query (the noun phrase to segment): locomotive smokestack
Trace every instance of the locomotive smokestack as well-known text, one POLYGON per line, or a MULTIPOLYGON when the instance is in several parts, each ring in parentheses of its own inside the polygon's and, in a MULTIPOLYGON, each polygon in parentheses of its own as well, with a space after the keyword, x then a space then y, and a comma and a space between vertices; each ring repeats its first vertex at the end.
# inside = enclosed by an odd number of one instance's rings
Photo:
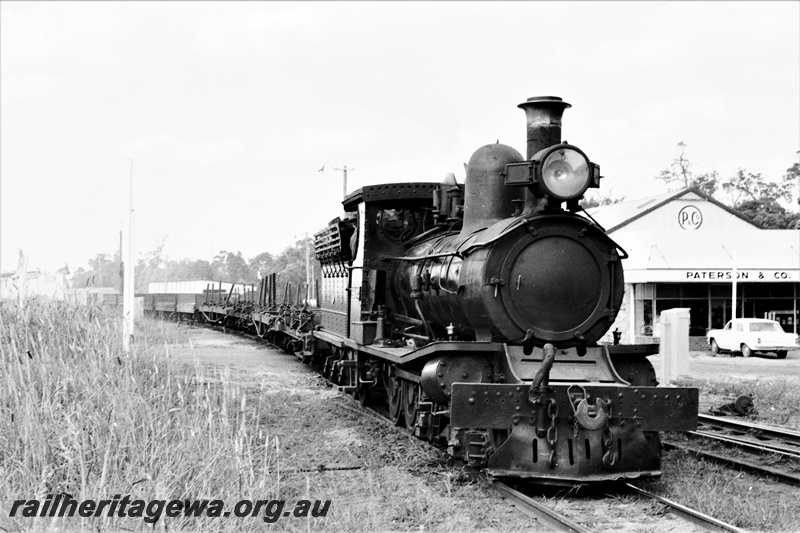
POLYGON ((539 151, 561 142, 561 131, 562 117, 564 110, 572 106, 559 97, 552 96, 530 97, 525 102, 517 106, 525 111, 527 120, 527 159, 529 160, 539 151))
MULTIPOLYGON (((559 97, 551 96, 529 97, 526 102, 517 106, 526 112, 527 128, 527 160, 531 160, 537 152, 561 142, 561 131, 562 117, 564 110, 572 106, 559 97)), ((526 215, 545 207, 548 203, 546 199, 537 199, 528 188, 525 192, 525 207, 522 214, 526 215)))

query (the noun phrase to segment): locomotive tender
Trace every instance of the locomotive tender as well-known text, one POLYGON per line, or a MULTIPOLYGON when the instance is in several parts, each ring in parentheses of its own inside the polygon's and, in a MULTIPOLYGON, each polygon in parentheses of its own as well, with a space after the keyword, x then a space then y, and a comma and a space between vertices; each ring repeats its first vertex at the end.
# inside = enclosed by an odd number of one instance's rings
POLYGON ((683 431, 697 428, 698 390, 658 386, 647 356, 658 350, 651 345, 603 345, 597 343, 610 328, 622 305, 624 286, 622 261, 627 255, 596 222, 580 214, 579 201, 589 187, 599 187, 600 170, 578 147, 561 142, 561 117, 569 104, 550 96, 531 98, 519 105, 527 116, 527 157, 500 143, 479 147, 468 163, 463 187, 450 174, 444 183, 402 183, 366 186, 344 198, 344 214, 315 236, 315 253, 323 268, 316 307, 301 298, 303 288, 286 286, 280 303, 275 275, 264 277, 258 295, 234 305, 207 296, 197 304, 199 315, 212 322, 237 323, 300 356, 365 404, 379 404, 397 425, 403 425, 416 435, 445 447, 454 460, 496 476, 524 478, 544 483, 578 483, 660 476, 660 431, 683 431))

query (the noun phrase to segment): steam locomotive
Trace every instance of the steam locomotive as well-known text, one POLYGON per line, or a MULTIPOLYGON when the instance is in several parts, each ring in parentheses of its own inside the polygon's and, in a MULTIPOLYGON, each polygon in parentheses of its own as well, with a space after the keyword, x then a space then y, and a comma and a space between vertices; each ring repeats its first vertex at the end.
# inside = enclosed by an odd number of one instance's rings
POLYGON ((236 300, 211 287, 196 305, 196 313, 206 321, 247 328, 316 367, 340 387, 364 403, 377 405, 397 425, 446 448, 454 461, 498 477, 526 478, 540 483, 565 484, 660 476, 660 431, 689 431, 697 426, 698 390, 657 386, 655 373, 646 356, 658 352, 652 345, 597 344, 611 327, 622 305, 624 286, 622 260, 628 256, 597 223, 581 213, 580 200, 588 188, 600 187, 600 169, 576 146, 561 142, 562 114, 570 106, 559 97, 534 97, 519 105, 527 117, 527 157, 499 142, 478 148, 469 161, 463 186, 451 175, 442 183, 419 182, 365 186, 344 198, 344 213, 314 237, 315 253, 323 268, 315 302, 308 303, 309 287, 283 287, 281 299, 276 275, 265 276, 259 288, 236 300))

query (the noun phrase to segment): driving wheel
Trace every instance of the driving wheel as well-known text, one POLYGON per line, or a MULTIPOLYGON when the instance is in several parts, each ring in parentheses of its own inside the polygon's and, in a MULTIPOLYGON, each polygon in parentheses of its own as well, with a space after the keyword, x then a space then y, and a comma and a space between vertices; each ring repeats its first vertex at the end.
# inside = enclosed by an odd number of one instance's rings
POLYGON ((403 412, 406 428, 411 432, 413 432, 415 427, 418 413, 417 405, 418 399, 418 385, 412 382, 403 380, 402 382, 403 392, 402 396, 403 412))
POLYGON ((403 423, 402 386, 400 381, 390 376, 388 371, 382 373, 383 383, 387 396, 387 403, 389 418, 395 426, 399 426, 403 423))

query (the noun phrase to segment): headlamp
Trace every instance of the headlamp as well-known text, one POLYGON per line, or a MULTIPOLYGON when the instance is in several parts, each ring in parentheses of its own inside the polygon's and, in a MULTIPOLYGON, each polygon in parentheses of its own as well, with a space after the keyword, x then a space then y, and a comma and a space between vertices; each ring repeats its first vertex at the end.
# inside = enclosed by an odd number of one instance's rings
POLYGON ((590 172, 588 159, 580 152, 574 149, 559 147, 549 153, 544 159, 540 167, 541 181, 542 185, 551 196, 564 200, 575 198, 583 194, 589 185, 590 172))
POLYGON ((591 163, 583 152, 576 147, 568 144, 558 144, 537 152, 530 161, 506 164, 506 185, 513 186, 532 186, 537 196, 547 196, 564 201, 579 198, 590 187, 599 187, 600 173, 598 165, 591 163))

